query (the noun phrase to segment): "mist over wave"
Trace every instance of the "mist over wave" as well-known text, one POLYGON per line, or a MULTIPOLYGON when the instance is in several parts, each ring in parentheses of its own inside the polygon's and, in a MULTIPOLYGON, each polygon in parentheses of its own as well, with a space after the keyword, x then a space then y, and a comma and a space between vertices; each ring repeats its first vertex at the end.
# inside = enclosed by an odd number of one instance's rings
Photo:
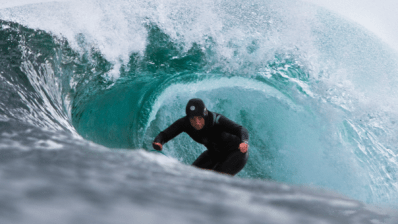
MULTIPOLYGON (((1 98, 0 121, 2 126, 0 148, 9 154, 8 159, 18 157, 17 152, 43 151, 43 157, 53 161, 57 150, 68 159, 63 161, 96 173, 97 162, 128 164, 129 169, 143 170, 140 163, 157 166, 149 171, 166 175, 176 172, 190 180, 198 177, 196 171, 180 172, 184 164, 190 165, 205 148, 196 144, 186 135, 179 136, 165 145, 164 154, 179 161, 156 165, 159 157, 137 149, 151 149, 151 143, 157 134, 184 114, 186 102, 193 97, 202 97, 209 110, 223 114, 248 128, 250 135, 250 160, 239 175, 245 186, 255 179, 328 189, 368 204, 396 207, 398 188, 397 133, 397 54, 373 35, 357 25, 349 23, 327 11, 296 1, 158 1, 110 1, 91 0, 42 3, 0 9, 0 60, 1 98), (136 158, 130 163, 122 159, 123 155, 136 158), (83 156, 91 165, 80 159, 72 159, 83 156), (126 149, 114 153, 110 149, 126 149)), ((100 189, 111 188, 116 192, 115 186, 103 185, 102 174, 96 174, 100 189)), ((148 181, 163 180, 170 189, 172 184, 163 178, 150 176, 148 181)), ((41 167, 40 159, 30 159, 29 165, 41 167)), ((50 173, 44 172, 38 179, 47 180, 52 178, 50 173)), ((72 166, 66 165, 59 172, 68 173, 72 166)), ((126 176, 131 172, 117 165, 126 176)), ((324 216, 332 223, 342 221, 324 216)), ((116 183, 123 183, 122 179, 116 179, 116 183)), ((136 178, 145 178, 137 174, 136 178)))

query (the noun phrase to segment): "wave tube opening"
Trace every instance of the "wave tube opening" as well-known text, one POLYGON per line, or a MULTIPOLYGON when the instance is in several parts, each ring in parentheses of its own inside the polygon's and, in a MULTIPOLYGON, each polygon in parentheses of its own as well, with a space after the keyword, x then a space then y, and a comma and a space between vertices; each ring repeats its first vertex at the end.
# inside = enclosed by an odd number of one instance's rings
MULTIPOLYGON (((296 184, 319 186, 358 196, 366 192, 366 183, 362 182, 355 174, 356 164, 352 164, 350 160, 351 155, 344 155, 344 150, 335 151, 337 136, 330 136, 327 130, 333 126, 321 120, 320 116, 307 108, 297 105, 290 99, 267 84, 242 78, 222 78, 213 80, 207 80, 192 84, 171 86, 160 96, 155 104, 145 136, 144 147, 150 147, 153 137, 173 122, 184 115, 186 102, 191 98, 198 97, 203 99, 208 109, 222 114, 247 128, 250 134, 250 157, 247 165, 238 175, 242 177, 267 179, 296 184)), ((206 148, 196 143, 186 134, 182 134, 166 144, 163 149, 166 154, 176 158, 182 162, 188 164, 192 163, 206 148)))

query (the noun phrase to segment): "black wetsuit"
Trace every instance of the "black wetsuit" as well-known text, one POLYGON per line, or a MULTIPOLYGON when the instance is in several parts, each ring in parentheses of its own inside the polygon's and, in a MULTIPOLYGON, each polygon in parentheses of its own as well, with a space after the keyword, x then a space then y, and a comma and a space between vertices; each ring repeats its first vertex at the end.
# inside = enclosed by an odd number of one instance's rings
POLYGON ((240 171, 246 164, 248 157, 248 152, 242 153, 239 149, 240 143, 249 141, 249 135, 247 129, 222 115, 209 111, 208 115, 205 118, 205 126, 200 130, 196 130, 190 123, 188 115, 179 119, 157 136, 154 141, 163 144, 167 142, 183 132, 186 132, 193 140, 206 146, 207 150, 200 155, 192 165, 205 169, 210 169, 215 171, 234 175, 240 171))

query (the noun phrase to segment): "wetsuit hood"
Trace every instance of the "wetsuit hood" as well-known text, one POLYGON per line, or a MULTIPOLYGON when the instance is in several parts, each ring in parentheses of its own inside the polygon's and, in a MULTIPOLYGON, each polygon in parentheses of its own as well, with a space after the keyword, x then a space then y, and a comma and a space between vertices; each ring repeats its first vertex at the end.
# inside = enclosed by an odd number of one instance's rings
POLYGON ((202 100, 197 98, 195 98, 188 101, 186 108, 186 115, 190 118, 194 117, 195 116, 202 116, 203 118, 207 118, 208 114, 207 108, 202 100))

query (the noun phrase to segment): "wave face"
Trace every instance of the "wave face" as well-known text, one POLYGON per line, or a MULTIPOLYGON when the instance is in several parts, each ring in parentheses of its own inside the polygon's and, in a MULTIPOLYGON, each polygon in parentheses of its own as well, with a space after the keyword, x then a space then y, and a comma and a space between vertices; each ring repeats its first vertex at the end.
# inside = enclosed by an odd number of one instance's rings
MULTIPOLYGON (((67 178, 58 181, 67 184, 79 180, 79 174, 73 175, 77 166, 88 179, 93 172, 99 187, 96 197, 81 193, 90 200, 97 200, 110 187, 116 198, 120 188, 101 182, 106 168, 106 174, 137 175, 143 186, 149 187, 151 181, 163 180, 170 190, 176 186, 156 173, 161 173, 175 181, 172 173, 177 172, 188 180, 201 179, 194 169, 188 169, 188 175, 181 171, 185 164, 191 164, 204 149, 184 134, 165 144, 164 153, 179 163, 137 149, 151 149, 151 143, 156 135, 184 114, 186 104, 190 98, 200 97, 210 110, 220 113, 246 127, 250 134, 250 160, 234 183, 242 186, 259 184, 258 180, 328 189, 368 204, 395 207, 398 200, 397 121, 397 55, 387 46, 361 28, 321 9, 293 1, 137 1, 117 0, 111 1, 93 1, 45 3, 0 9, 0 116, 1 132, 0 147, 19 180, 21 193, 30 190, 23 170, 30 166, 43 173, 32 175, 43 182, 50 182, 56 174, 42 168, 46 164, 67 178), (148 177, 138 175, 137 171, 153 173, 148 177), (16 158, 23 160, 29 165, 18 165, 16 158), (155 167, 145 171, 142 164, 155 167), (129 150, 108 151, 116 148, 129 150)), ((69 193, 90 191, 88 182, 67 189, 69 193)), ((326 216, 331 223, 345 223, 343 219, 326 216)), ((170 201, 163 195, 162 202, 166 204, 179 197, 172 194, 170 201)), ((207 177, 214 181, 229 181, 215 175, 207 177)), ((29 204, 31 199, 21 199, 14 203, 29 204)), ((62 185, 52 184, 48 189, 53 192, 62 185)), ((122 180, 110 178, 111 182, 124 185, 122 180)), ((35 196, 51 197, 47 194, 35 192, 35 196)), ((150 203, 147 197, 138 203, 150 203)), ((136 203, 131 209, 142 210, 136 203)), ((299 220, 313 220, 308 215, 299 220)), ((69 202, 71 207, 81 199, 69 202)), ((269 218, 277 223, 285 221, 269 218)), ((139 184, 128 182, 141 189, 139 184)), ((13 185, 4 185, 11 190, 13 185)), ((86 220, 79 216, 77 220, 86 220)))

